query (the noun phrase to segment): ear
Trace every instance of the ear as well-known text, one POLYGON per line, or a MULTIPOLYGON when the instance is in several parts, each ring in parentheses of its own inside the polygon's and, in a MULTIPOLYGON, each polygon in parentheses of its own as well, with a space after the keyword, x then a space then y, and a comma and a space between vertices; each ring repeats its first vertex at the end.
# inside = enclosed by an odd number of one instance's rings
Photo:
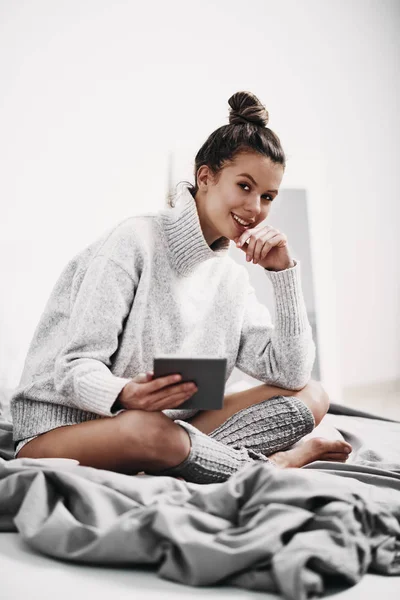
POLYGON ((208 187, 212 180, 212 174, 208 166, 206 165, 201 165, 198 170, 197 175, 197 183, 198 189, 200 189, 204 191, 206 191, 208 187))

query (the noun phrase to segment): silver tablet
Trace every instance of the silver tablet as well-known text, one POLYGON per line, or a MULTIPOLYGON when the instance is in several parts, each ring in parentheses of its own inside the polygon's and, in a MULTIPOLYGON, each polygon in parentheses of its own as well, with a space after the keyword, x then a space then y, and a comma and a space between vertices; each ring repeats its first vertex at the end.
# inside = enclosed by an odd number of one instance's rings
POLYGON ((154 378, 172 374, 181 374, 182 379, 178 384, 186 382, 194 382, 198 389, 196 393, 183 403, 175 408, 182 409, 217 410, 223 408, 224 395, 226 379, 227 358, 185 358, 172 355, 164 355, 154 358, 153 368, 154 378))

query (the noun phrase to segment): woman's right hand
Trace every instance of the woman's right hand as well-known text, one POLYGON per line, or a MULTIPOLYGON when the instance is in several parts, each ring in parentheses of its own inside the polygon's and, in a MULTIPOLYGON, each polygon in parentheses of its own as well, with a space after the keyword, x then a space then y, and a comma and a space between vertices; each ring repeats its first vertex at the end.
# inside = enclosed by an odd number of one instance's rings
POLYGON ((184 383, 176 383, 181 380, 181 375, 171 375, 160 377, 153 379, 154 373, 140 373, 125 385, 119 396, 119 401, 123 408, 128 409, 134 409, 148 411, 159 411, 176 408, 193 395, 198 389, 196 385, 188 382, 184 383))

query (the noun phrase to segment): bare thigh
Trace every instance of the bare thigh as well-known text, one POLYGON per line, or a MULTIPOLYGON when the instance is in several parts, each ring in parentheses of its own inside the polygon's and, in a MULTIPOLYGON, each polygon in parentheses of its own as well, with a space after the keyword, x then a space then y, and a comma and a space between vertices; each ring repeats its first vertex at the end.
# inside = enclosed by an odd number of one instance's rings
POLYGON ((147 469, 161 469, 177 465, 185 459, 189 451, 190 445, 186 432, 161 412, 151 412, 127 410, 114 417, 88 421, 78 424, 59 427, 44 433, 27 443, 18 453, 17 458, 69 458, 78 460, 81 465, 110 470, 128 474, 134 474, 147 469))

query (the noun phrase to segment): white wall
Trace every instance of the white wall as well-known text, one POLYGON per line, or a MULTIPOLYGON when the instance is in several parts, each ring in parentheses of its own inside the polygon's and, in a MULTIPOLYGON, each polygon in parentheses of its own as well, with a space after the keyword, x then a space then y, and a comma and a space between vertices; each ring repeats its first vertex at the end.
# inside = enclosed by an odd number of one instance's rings
POLYGON ((253 0, 245 5, 237 0, 192 2, 172 0, 149 3, 95 0, 17 2, 5 0, 0 4, 0 203, 0 268, 2 283, 0 306, 0 377, 8 386, 17 384, 29 342, 56 278, 70 257, 123 217, 163 206, 167 182, 167 154, 184 146, 197 150, 213 129, 227 122, 229 96, 242 88, 255 92, 270 110, 270 126, 279 136, 288 156, 287 181, 303 161, 316 166, 307 172, 306 189, 321 180, 319 206, 311 215, 314 258, 318 252, 318 268, 314 270, 317 304, 323 305, 325 348, 330 340, 323 292, 332 288, 332 323, 337 323, 331 359, 325 352, 324 363, 335 362, 342 386, 399 378, 400 374, 400 248, 398 229, 400 224, 399 125, 399 80, 398 73, 400 6, 396 0, 282 1, 253 0), (332 246, 315 247, 316 240, 331 240, 332 246), (322 179, 318 167, 327 165, 322 179), (328 273, 321 268, 326 255, 328 273))

